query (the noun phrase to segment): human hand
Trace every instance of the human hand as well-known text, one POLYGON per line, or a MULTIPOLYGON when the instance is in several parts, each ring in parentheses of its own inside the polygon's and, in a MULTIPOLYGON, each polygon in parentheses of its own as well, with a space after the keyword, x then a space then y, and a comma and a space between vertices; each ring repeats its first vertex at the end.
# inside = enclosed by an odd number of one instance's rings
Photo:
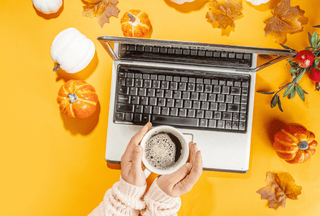
POLYGON ((124 153, 121 158, 121 175, 123 180, 133 185, 140 187, 145 185, 146 183, 146 178, 144 173, 142 169, 142 162, 143 148, 139 145, 141 141, 147 132, 151 129, 152 125, 149 121, 143 128, 132 137, 124 153))
POLYGON ((195 183, 197 182, 200 177, 202 173, 202 157, 201 153, 198 149, 196 143, 190 142, 189 145, 190 158, 190 162, 185 164, 179 169, 175 172, 171 174, 161 176, 157 179, 157 183, 160 189, 168 195, 172 197, 178 197, 190 191, 195 183))

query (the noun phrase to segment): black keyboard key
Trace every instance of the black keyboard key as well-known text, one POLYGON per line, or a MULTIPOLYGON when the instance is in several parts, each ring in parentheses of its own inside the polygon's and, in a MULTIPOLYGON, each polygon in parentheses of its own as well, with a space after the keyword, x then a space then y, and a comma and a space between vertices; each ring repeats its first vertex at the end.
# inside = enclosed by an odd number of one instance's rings
POLYGON ((178 116, 178 108, 171 108, 170 111, 170 115, 173 116, 178 116))
POLYGON ((142 117, 142 122, 145 123, 152 121, 151 120, 151 115, 147 114, 143 114, 142 117))
POLYGON ((138 123, 142 122, 142 114, 134 114, 133 121, 134 122, 138 122, 138 123))
POLYGON ((186 117, 187 115, 187 109, 180 109, 179 112, 179 116, 182 117, 186 117))
POLYGON ((216 111, 218 106, 218 103, 212 102, 210 104, 210 110, 216 111))
POLYGON ((178 76, 174 76, 174 80, 172 81, 176 82, 180 82, 180 77, 178 76))
POLYGON ((220 120, 222 115, 221 112, 219 112, 215 111, 214 114, 213 118, 217 120, 220 120))
POLYGON ((125 86, 120 86, 119 88, 119 92, 118 90, 119 94, 121 94, 128 95, 129 93, 129 88, 125 86))
POLYGON ((161 113, 161 107, 156 106, 154 107, 153 108, 152 114, 153 112, 153 114, 160 115, 161 113))
POLYGON ((138 88, 134 87, 131 87, 130 90, 130 95, 138 95, 138 88))
POLYGON ((131 100, 131 96, 127 95, 118 95, 118 100, 117 100, 119 103, 130 104, 131 100))
POLYGON ((208 119, 212 119, 213 115, 213 111, 205 111, 205 118, 208 119))
POLYGON ((219 85, 219 80, 215 79, 212 80, 212 85, 219 85))
POLYGON ((173 81, 173 77, 171 76, 166 76, 166 81, 173 81))
POLYGON ((172 48, 168 48, 167 53, 170 54, 174 54, 174 49, 172 48))
POLYGON ((197 78, 196 81, 197 84, 203 84, 203 79, 201 78, 197 78))
POLYGON ((193 83, 188 83, 187 90, 188 91, 193 91, 191 92, 195 91, 195 84, 193 83))
POLYGON ((222 118, 222 120, 232 120, 232 113, 226 112, 224 112, 222 118))
POLYGON ((204 92, 207 93, 212 93, 212 85, 205 85, 205 87, 204 92))
POLYGON ((125 86, 126 84, 126 79, 121 77, 119 79, 118 85, 121 86, 125 86))
POLYGON ((205 56, 205 52, 207 51, 201 50, 198 51, 198 56, 202 56, 201 57, 205 56))
POLYGON ((191 100, 199 100, 199 93, 197 92, 191 92, 191 100))
POLYGON ((134 78, 134 73, 127 73, 127 77, 130 78, 134 78))
POLYGON ((189 109, 191 109, 192 105, 192 101, 186 100, 184 103, 184 108, 189 109))
POLYGON ((209 85, 211 84, 211 80, 209 79, 204 79, 204 84, 209 85))
POLYGON ((134 112, 134 106, 132 105, 126 104, 122 104, 118 103, 117 106, 117 111, 120 112, 134 112))
POLYGON ((152 52, 155 53, 159 53, 160 51, 160 47, 153 47, 152 52))
POLYGON ((206 57, 212 57, 213 56, 213 52, 211 51, 206 51, 206 57))
POLYGON ((239 113, 233 113, 233 121, 239 121, 240 115, 239 113))
POLYGON ((208 94, 206 93, 200 93, 200 97, 199 100, 202 101, 207 101, 207 98, 208 94))
POLYGON ((136 79, 143 79, 142 74, 138 73, 136 73, 135 76, 136 79))
POLYGON ((144 106, 144 113, 147 114, 152 114, 152 106, 144 106))
POLYGON ((142 96, 141 98, 140 96, 140 103, 138 104, 144 105, 148 105, 149 99, 150 98, 142 96))
POLYGON ((186 91, 187 85, 186 83, 181 83, 183 82, 179 83, 179 87, 178 90, 182 91, 186 91))
POLYGON ((176 48, 175 50, 175 54, 180 55, 182 54, 182 49, 176 48))
POLYGON ((182 99, 185 100, 190 100, 190 92, 183 92, 182 95, 182 99))
POLYGON ((243 58, 246 60, 250 60, 251 58, 251 54, 247 53, 245 53, 243 58))
POLYGON ((160 88, 160 81, 158 80, 153 80, 152 88, 156 89, 160 88))
POLYGON ((237 53, 236 55, 236 59, 243 59, 243 53, 237 53))
POLYGON ((183 108, 183 100, 178 100, 180 99, 176 100, 175 101, 175 107, 178 108, 183 108))
POLYGON ((217 128, 219 128, 224 129, 225 127, 225 121, 221 120, 218 120, 217 124, 217 128))
POLYGON ((208 120, 206 119, 200 119, 200 127, 208 127, 208 120))
POLYGON ((157 104, 157 98, 152 97, 150 98, 149 99, 149 105, 154 106, 158 105, 157 104))
POLYGON ((204 85, 202 84, 197 84, 196 87, 196 91, 199 92, 203 92, 204 90, 204 85))
POLYGON ((135 105, 135 113, 143 113, 143 105, 135 105))
POLYGON ((165 81, 165 75, 158 75, 158 80, 165 81))
POLYGON ((191 51, 188 49, 183 49, 183 55, 190 55, 191 51))
POLYGON ((218 58, 220 58, 220 52, 216 51, 215 51, 213 55, 213 57, 218 58))
POLYGON ((181 82, 185 82, 184 83, 188 82, 188 78, 186 77, 181 77, 181 82))
POLYGON ((125 121, 130 121, 128 122, 133 121, 133 113, 126 113, 125 116, 125 121))
POLYGON ((157 89, 156 92, 156 97, 162 97, 160 98, 164 97, 164 90, 160 89, 157 89))
POLYGON ((228 129, 232 129, 231 121, 226 121, 225 124, 225 128, 228 129))
POLYGON ((221 86, 215 85, 213 89, 213 93, 218 94, 220 94, 221 90, 221 86))
POLYGON ((197 54, 197 50, 191 50, 191 56, 196 56, 197 54))
POLYGON ((144 80, 144 82, 143 87, 146 88, 151 88, 152 84, 152 81, 150 80, 144 80))
POLYGON ((188 109, 188 115, 187 116, 191 118, 195 118, 196 114, 196 110, 190 109, 188 109))
POLYGON ((142 52, 145 50, 144 46, 142 45, 138 45, 136 49, 137 51, 142 52))
POLYGON ((229 54, 228 58, 233 59, 235 58, 235 53, 229 53, 229 54))
POLYGON ((245 130, 245 122, 239 122, 239 130, 245 130))
POLYGON ((226 52, 221 52, 221 58, 227 58, 228 57, 228 53, 226 52))
POLYGON ((126 78, 126 86, 133 87, 134 85, 134 79, 132 78, 126 78))
POLYGON ((210 103, 208 102, 202 102, 201 105, 201 109, 204 110, 208 110, 210 105, 210 103))
POLYGON ((223 86, 226 85, 226 81, 224 80, 220 80, 219 83, 219 85, 223 86))
POLYGON ((241 88, 239 87, 231 87, 231 91, 230 94, 233 95, 240 95, 241 93, 241 88))
POLYGON ((179 126, 194 127, 198 127, 199 125, 199 119, 189 118, 178 117, 168 116, 163 116, 153 115, 152 118, 152 123, 155 124, 168 125, 179 126))
POLYGON ((163 47, 160 48, 160 53, 167 53, 167 48, 163 47))
POLYGON ((169 90, 165 90, 165 98, 172 98, 173 96, 173 91, 169 90))
POLYGON ((120 112, 116 112, 116 120, 121 121, 125 120, 124 119, 124 113, 120 112))
POLYGON ((204 110, 197 110, 196 117, 197 118, 204 118, 204 110))
POLYGON ((150 79, 153 80, 157 80, 157 75, 155 74, 151 74, 150 79))
POLYGON ((238 130, 239 129, 238 126, 238 122, 233 121, 232 124, 232 129, 234 130, 238 130))
POLYGON ((215 101, 220 102, 224 102, 225 100, 225 95, 219 94, 217 96, 217 100, 215 101))
POLYGON ((158 98, 158 106, 159 106, 163 107, 166 106, 166 99, 164 98, 158 98))
POLYGON ((219 103, 219 111, 226 111, 226 104, 224 103, 219 103))
POLYGON ((150 78, 150 74, 143 74, 143 79, 145 79, 149 80, 150 78))
POLYGON ((248 95, 248 88, 244 87, 243 89, 242 87, 242 95, 248 95))
POLYGON ((239 112, 240 110, 240 106, 237 104, 228 104, 227 111, 230 112, 239 112))
POLYGON ((189 83, 195 83, 195 78, 191 77, 189 79, 189 83))
POLYGON ((228 86, 223 86, 222 89, 222 94, 229 94, 230 90, 230 87, 228 86))
POLYGON ((181 99, 181 91, 174 91, 173 98, 176 99, 181 99))
POLYGON ((143 87, 143 80, 141 79, 136 79, 135 82, 135 87, 143 87))
POLYGON ((234 97, 234 104, 240 104, 241 98, 241 97, 237 95, 235 96, 234 97))
POLYGON ((147 96, 150 97, 155 97, 156 93, 155 94, 156 90, 154 89, 148 89, 147 92, 147 96))
POLYGON ((209 124, 208 127, 212 128, 216 128, 216 120, 209 120, 209 124))
POLYGON ((174 107, 174 99, 167 99, 167 105, 165 106, 170 107, 174 107))
POLYGON ((139 104, 140 100, 139 96, 132 96, 131 103, 137 105, 139 104))
POLYGON ((170 85, 170 90, 177 90, 178 88, 178 82, 171 82, 170 85))
POLYGON ((246 121, 246 115, 244 113, 240 113, 240 119, 238 120, 242 121, 246 121))
POLYGON ((162 107, 161 114, 161 115, 165 115, 166 116, 170 114, 170 108, 166 107, 162 107))
POLYGON ((200 109, 200 103, 201 105, 200 101, 193 101, 193 104, 192 109, 200 109))
POLYGON ((208 97, 208 101, 213 102, 217 101, 216 100, 216 94, 209 94, 208 97))
POLYGON ((139 96, 147 96, 147 89, 145 88, 139 88, 138 93, 139 96))
POLYGON ((162 81, 161 84, 161 89, 169 89, 169 82, 167 81, 162 81))

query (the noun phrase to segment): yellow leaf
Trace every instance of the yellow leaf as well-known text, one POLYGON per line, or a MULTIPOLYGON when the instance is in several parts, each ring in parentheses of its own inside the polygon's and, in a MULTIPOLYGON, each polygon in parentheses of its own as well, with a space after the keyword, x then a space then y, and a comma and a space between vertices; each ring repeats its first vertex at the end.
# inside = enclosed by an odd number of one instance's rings
POLYGON ((218 28, 221 28, 226 29, 230 25, 233 29, 235 27, 234 20, 236 18, 243 14, 241 13, 242 7, 242 0, 212 0, 208 5, 209 10, 206 15, 207 21, 211 23, 216 22, 218 22, 218 28))

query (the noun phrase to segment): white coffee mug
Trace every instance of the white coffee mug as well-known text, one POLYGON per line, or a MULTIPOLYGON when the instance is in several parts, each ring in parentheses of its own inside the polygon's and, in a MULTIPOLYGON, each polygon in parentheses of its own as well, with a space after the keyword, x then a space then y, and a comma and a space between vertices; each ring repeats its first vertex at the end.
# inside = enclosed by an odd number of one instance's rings
POLYGON ((170 174, 176 171, 187 162, 189 155, 189 147, 188 142, 185 136, 180 131, 175 128, 171 126, 160 126, 152 128, 148 133, 147 131, 147 133, 142 140, 140 145, 143 147, 143 154, 142 161, 146 168, 144 171, 146 178, 150 175, 151 172, 161 175, 170 174), (148 140, 153 136, 160 133, 170 133, 173 135, 180 141, 181 144, 182 154, 179 156, 183 158, 178 161, 180 162, 171 168, 172 169, 164 170, 158 169, 150 164, 146 158, 145 155, 145 147, 148 140))

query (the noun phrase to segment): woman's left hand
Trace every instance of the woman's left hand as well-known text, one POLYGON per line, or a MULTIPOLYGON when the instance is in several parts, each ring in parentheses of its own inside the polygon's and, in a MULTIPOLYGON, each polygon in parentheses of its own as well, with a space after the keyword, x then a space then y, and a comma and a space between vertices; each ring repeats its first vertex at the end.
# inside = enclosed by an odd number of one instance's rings
POLYGON ((121 175, 123 180, 133 185, 140 187, 146 185, 146 178, 144 173, 142 169, 142 161, 143 149, 140 145, 140 143, 147 132, 151 129, 152 125, 149 121, 143 128, 132 137, 124 153, 121 158, 121 175))

